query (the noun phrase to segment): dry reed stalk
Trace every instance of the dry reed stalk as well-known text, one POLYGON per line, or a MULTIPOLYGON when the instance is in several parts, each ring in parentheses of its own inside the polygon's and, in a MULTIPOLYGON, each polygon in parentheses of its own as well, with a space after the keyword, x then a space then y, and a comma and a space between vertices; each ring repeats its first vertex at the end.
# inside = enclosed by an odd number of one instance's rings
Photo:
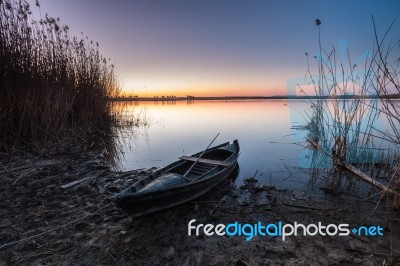
POLYGON ((60 24, 60 21, 47 15, 39 20, 34 19, 29 5, 26 1, 6 0, 0 2, 0 126, 0 150, 7 150, 16 145, 46 144, 61 139, 67 135, 76 134, 83 135, 95 129, 109 128, 113 120, 109 98, 115 96, 119 93, 120 87, 114 71, 114 66, 107 60, 99 54, 98 44, 94 45, 87 37, 80 39, 70 36, 68 26, 60 24))

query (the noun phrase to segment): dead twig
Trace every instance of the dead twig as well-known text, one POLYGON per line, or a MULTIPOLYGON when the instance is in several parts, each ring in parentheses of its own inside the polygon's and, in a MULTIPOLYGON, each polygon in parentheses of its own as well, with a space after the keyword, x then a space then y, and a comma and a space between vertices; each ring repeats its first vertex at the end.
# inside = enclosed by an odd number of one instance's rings
POLYGON ((64 189, 72 187, 77 185, 85 181, 97 178, 98 177, 107 171, 101 171, 95 174, 84 178, 79 180, 76 180, 66 184, 60 186, 60 188, 64 189))
POLYGON ((217 207, 218 209, 218 206, 220 206, 220 205, 227 197, 227 195, 225 195, 219 202, 210 212, 209 214, 211 215, 214 211, 217 207))
POLYGON ((289 173, 290 175, 287 177, 282 180, 285 181, 294 175, 292 173, 283 160, 282 161, 282 162, 289 173))
POLYGON ((342 160, 336 156, 335 156, 330 153, 316 142, 312 140, 308 140, 308 141, 312 146, 314 148, 322 151, 326 155, 331 157, 335 162, 335 164, 340 166, 346 169, 351 172, 356 176, 368 183, 382 190, 383 193, 387 193, 393 196, 395 196, 400 197, 400 195, 394 191, 387 187, 381 183, 373 179, 364 173, 354 166, 342 160))
POLYGON ((318 208, 306 206, 295 205, 293 204, 282 203, 282 205, 286 205, 285 206, 298 208, 305 209, 320 211, 342 211, 342 209, 333 209, 335 208, 327 209, 318 208))
POLYGON ((31 173, 33 169, 30 169, 26 171, 21 173, 19 177, 13 182, 14 187, 15 186, 17 182, 18 181, 23 177, 30 173, 30 171, 31 173))
POLYGON ((100 208, 93 212, 82 216, 72 221, 59 226, 57 226, 54 228, 38 234, 34 235, 18 240, 10 242, 0 245, 0 250, 2 250, 11 246, 15 245, 19 243, 24 242, 29 240, 49 233, 55 231, 59 229, 75 223, 86 218, 95 214, 108 207, 114 203, 110 203, 100 208))

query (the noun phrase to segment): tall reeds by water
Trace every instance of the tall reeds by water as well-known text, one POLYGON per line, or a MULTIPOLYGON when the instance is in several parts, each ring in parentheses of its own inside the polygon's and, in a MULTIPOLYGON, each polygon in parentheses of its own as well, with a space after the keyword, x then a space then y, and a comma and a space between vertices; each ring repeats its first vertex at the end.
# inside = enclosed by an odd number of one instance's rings
POLYGON ((400 144, 400 67, 400 38, 396 41, 388 40, 389 34, 395 22, 393 22, 384 34, 382 38, 379 38, 374 19, 372 16, 374 28, 374 32, 376 52, 374 56, 374 67, 375 75, 377 78, 377 92, 386 98, 382 101, 383 106, 382 111, 387 118, 391 128, 392 128, 392 135, 385 134, 386 138, 390 139, 394 143, 398 145, 400 144))
MULTIPOLYGON (((388 40, 389 34, 395 22, 392 23, 384 34, 383 37, 379 38, 374 19, 372 16, 374 31, 376 51, 374 61, 374 68, 377 79, 377 90, 379 94, 386 97, 382 100, 382 106, 381 111, 387 119, 391 129, 390 132, 384 131, 385 132, 379 131, 381 135, 391 143, 395 148, 395 153, 391 161, 390 166, 386 171, 385 175, 389 186, 400 194, 400 109, 400 39, 394 40, 388 40)), ((400 209, 400 196, 393 198, 393 205, 400 209)))
MULTIPOLYGON (((31 8, 26 1, 0 0, 0 133, 0 150, 7 150, 14 145, 42 144, 62 139, 66 136, 84 134, 93 129, 101 129, 109 127, 112 122, 112 111, 108 99, 119 93, 119 84, 114 71, 114 66, 110 64, 108 60, 99 54, 99 45, 91 41, 86 37, 79 38, 70 36, 68 26, 61 24, 59 18, 54 18, 47 15, 37 20, 33 18, 31 8)), ((35 5, 40 8, 37 0, 35 5)))
MULTIPOLYGON (((311 102, 312 110, 307 127, 308 131, 308 138, 319 145, 331 154, 328 159, 323 153, 315 151, 311 157, 314 163, 313 168, 326 167, 329 160, 334 163, 325 179, 325 187, 336 193, 342 186, 344 182, 356 191, 360 181, 340 171, 335 163, 335 158, 355 165, 375 178, 384 179, 384 184, 394 191, 400 193, 400 160, 398 151, 400 147, 400 108, 399 101, 393 98, 400 94, 399 80, 400 76, 399 65, 400 59, 394 54, 400 50, 398 44, 388 43, 386 39, 392 25, 380 40, 374 24, 376 42, 374 49, 363 58, 363 62, 353 63, 349 51, 344 51, 347 55, 346 62, 339 61, 336 49, 333 47, 328 51, 322 48, 319 28, 319 40, 320 54, 315 57, 318 68, 318 76, 313 76, 309 67, 307 74, 315 94, 322 97, 315 101, 311 102), (389 128, 384 128, 378 123, 379 119, 389 121, 389 128)), ((394 197, 393 202, 396 207, 400 207, 400 199, 394 197)), ((318 19, 317 27, 321 27, 321 23, 318 19)))

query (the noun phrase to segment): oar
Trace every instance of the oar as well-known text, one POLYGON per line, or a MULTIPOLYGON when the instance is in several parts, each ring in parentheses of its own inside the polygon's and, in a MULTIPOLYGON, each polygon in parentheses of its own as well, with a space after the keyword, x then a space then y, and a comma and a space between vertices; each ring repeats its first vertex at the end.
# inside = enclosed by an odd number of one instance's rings
POLYGON ((219 135, 221 133, 218 133, 212 141, 202 153, 198 158, 189 169, 183 176, 185 178, 196 164, 206 151, 212 144, 219 135))

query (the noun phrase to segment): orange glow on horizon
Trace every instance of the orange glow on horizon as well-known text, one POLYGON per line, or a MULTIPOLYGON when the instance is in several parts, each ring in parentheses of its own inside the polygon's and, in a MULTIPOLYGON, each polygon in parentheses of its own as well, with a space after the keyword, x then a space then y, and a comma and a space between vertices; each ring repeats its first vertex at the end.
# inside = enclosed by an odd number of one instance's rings
POLYGON ((280 89, 258 88, 215 88, 203 89, 165 89, 149 90, 147 91, 143 89, 139 90, 129 90, 123 89, 121 93, 125 97, 131 97, 136 96, 141 97, 172 96, 181 97, 185 97, 189 95, 197 97, 208 97, 206 96, 214 97, 237 96, 268 96, 285 95, 287 94, 286 89, 280 89))
POLYGON ((176 77, 176 71, 161 73, 155 71, 150 73, 139 73, 134 78, 128 74, 123 78, 124 82, 123 90, 125 95, 131 95, 141 97, 168 96, 185 97, 189 95, 197 97, 205 97, 209 96, 214 97, 237 96, 264 96, 287 95, 286 84, 288 77, 298 77, 299 73, 293 72, 288 73, 282 72, 273 74, 268 72, 250 68, 251 72, 249 75, 241 68, 227 69, 223 68, 223 73, 217 72, 217 69, 206 74, 199 70, 197 75, 183 70, 179 73, 179 78, 176 77))

